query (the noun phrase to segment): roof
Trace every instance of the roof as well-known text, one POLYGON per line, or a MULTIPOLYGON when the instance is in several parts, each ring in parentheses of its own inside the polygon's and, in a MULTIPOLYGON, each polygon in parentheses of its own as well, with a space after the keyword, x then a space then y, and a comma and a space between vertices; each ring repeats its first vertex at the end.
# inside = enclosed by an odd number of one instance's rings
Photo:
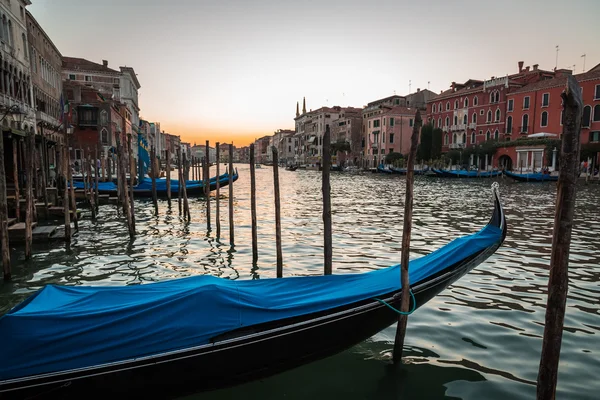
POLYGON ((114 74, 119 74, 119 71, 114 70, 102 64, 95 63, 91 61, 81 58, 69 57, 63 56, 62 61, 63 69, 68 70, 78 70, 96 72, 102 72, 114 74))
POLYGON ((384 102, 388 100, 391 100, 395 98, 405 98, 405 96, 397 95, 393 95, 385 98, 379 99, 368 103, 367 106, 367 107, 375 104, 380 102, 384 102))
MULTIPOLYGON (((431 103, 436 102, 442 100, 458 97, 473 93, 482 92, 482 86, 475 86, 477 87, 466 88, 460 89, 456 91, 449 89, 434 97, 428 100, 427 103, 431 103)), ((474 82, 479 82, 481 81, 468 80, 474 82)))
POLYGON ((141 86, 137 78, 137 75, 132 67, 122 67, 124 66, 120 67, 121 72, 126 73, 128 73, 132 78, 135 84, 137 89, 139 89, 142 87, 141 86))
MULTIPOLYGON (((567 75, 562 75, 562 76, 551 79, 544 80, 533 83, 522 87, 510 92, 509 95, 521 93, 525 92, 529 92, 558 87, 562 87, 566 85, 567 79, 567 75)), ((597 66, 588 72, 575 75, 574 76, 578 82, 596 79, 600 79, 600 68, 597 66)))
POLYGON ((390 108, 389 108, 382 113, 368 118, 368 119, 377 118, 388 115, 399 115, 397 114, 409 115, 414 116, 415 115, 418 108, 414 107, 395 106, 390 108))
MULTIPOLYGON (((62 59, 62 55, 54 43, 34 17, 30 12, 28 9, 25 10, 27 18, 31 19, 31 20, 35 25, 38 30, 43 34, 46 40, 53 48, 58 54, 62 59)), ((28 0, 27 5, 31 4, 28 0)), ((30 30, 28 30, 28 33, 30 33, 30 30)))

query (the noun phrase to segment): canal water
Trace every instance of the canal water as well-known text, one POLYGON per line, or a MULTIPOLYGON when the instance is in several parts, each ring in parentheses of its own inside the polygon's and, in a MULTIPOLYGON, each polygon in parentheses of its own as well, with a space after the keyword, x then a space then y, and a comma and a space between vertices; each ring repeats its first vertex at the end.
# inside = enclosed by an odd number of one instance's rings
MULTIPOLYGON (((409 317, 405 351, 407 365, 399 373, 388 366, 396 327, 389 327, 374 337, 342 353, 280 375, 228 389, 190 396, 185 399, 369 399, 507 399, 534 398, 543 330, 556 184, 515 183, 507 179, 497 179, 510 228, 505 243, 491 258, 409 317)), ((259 261, 254 266, 251 259, 249 177, 248 165, 238 165, 240 178, 235 185, 235 247, 228 244, 227 189, 223 193, 221 239, 215 233, 213 201, 213 230, 207 231, 204 200, 191 198, 192 223, 180 220, 176 205, 171 212, 161 200, 159 217, 153 216, 151 203, 136 200, 137 238, 130 243, 123 218, 118 216, 116 206, 101 206, 98 222, 92 222, 86 212, 70 252, 59 244, 36 248, 33 260, 24 263, 22 249, 13 250, 13 283, 0 285, 0 315, 45 284, 90 285, 131 285, 200 274, 210 274, 230 279, 261 279, 275 276, 276 250, 271 166, 257 169, 259 261)), ((579 186, 569 269, 570 282, 560 367, 558 399, 598 399, 600 391, 600 226, 600 185, 579 186)), ((333 255, 334 273, 361 273, 400 262, 405 177, 364 173, 356 174, 332 173, 333 255)), ((459 236, 475 232, 486 223, 492 211, 490 180, 457 180, 417 177, 415 184, 415 202, 411 257, 422 256, 459 236)), ((322 274, 323 267, 321 204, 321 176, 317 171, 281 171, 282 234, 285 276, 322 274)))

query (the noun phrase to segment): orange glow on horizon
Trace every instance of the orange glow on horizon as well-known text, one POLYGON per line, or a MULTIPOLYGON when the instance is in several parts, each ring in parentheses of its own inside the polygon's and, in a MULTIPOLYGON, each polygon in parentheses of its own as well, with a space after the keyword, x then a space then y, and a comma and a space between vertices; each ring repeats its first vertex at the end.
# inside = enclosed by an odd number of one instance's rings
POLYGON ((204 145, 206 140, 210 140, 210 145, 214 146, 217 141, 221 143, 232 143, 237 147, 244 147, 254 142, 254 140, 264 136, 273 135, 274 132, 267 132, 263 131, 259 132, 251 131, 250 132, 238 131, 233 132, 225 129, 216 129, 209 130, 205 129, 201 129, 175 124, 161 123, 161 130, 170 134, 180 136, 183 142, 187 142, 191 144, 204 145))

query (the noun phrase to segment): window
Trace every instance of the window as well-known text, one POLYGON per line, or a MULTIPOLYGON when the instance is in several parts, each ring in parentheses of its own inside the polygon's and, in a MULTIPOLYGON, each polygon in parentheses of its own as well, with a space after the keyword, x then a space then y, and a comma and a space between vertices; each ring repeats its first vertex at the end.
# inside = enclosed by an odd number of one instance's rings
POLYGON ((583 112, 582 123, 582 127, 588 127, 590 126, 591 114, 591 106, 588 105, 584 107, 583 112))
POLYGON ((85 80, 86 82, 90 82, 92 81, 92 77, 90 76, 85 76, 85 80))
POLYGON ((457 116, 455 114, 454 119, 454 125, 457 125, 458 124, 457 120, 457 116))
POLYGON ((368 124, 368 128, 371 128, 371 122, 369 119, 368 124))
POLYGON ((481 135, 483 134, 483 131, 481 130, 480 129, 478 134, 481 135))
POLYGON ((389 120, 389 124, 390 128, 392 126, 394 126, 394 117, 390 117, 389 120))
POLYGON ((492 122, 492 114, 491 110, 488 110, 486 122, 487 121, 488 123, 492 122))
POLYGON ((395 99, 395 105, 399 105, 400 103, 400 99, 395 99))
POLYGON ((475 106, 479 105, 478 104, 478 98, 476 95, 473 100, 474 107, 475 106))
POLYGON ((462 143, 465 144, 466 144, 466 133, 463 133, 462 136, 462 143))
POLYGON ((500 93, 497 91, 496 90, 495 97, 495 102, 498 103, 500 99, 500 93))
POLYGON ((384 155, 385 153, 385 149, 383 149, 385 148, 381 149, 381 154, 384 155))
POLYGON ((445 126, 448 127, 449 125, 449 117, 446 117, 445 122, 445 126))
POLYGON ((496 122, 500 121, 501 114, 500 109, 497 109, 495 115, 495 120, 496 122))
POLYGON ((435 113, 436 113, 436 104, 433 104, 432 107, 432 112, 435 113))
POLYGON ((392 144, 394 143, 394 135, 395 134, 391 133, 389 135, 389 143, 392 144))
POLYGON ((447 145, 448 145, 448 143, 449 135, 447 134, 445 134, 444 139, 444 144, 447 145))
POLYGON ((76 80, 76 75, 74 74, 69 74, 69 80, 76 80))
POLYGON ((546 127, 548 124, 548 112, 544 111, 541 115, 541 119, 540 126, 542 127, 546 127))
POLYGON ((411 119, 413 118, 409 119, 409 126, 412 127, 413 125, 413 119, 411 119))
POLYGON ((489 141, 491 137, 491 134, 489 130, 486 132, 486 140, 487 140, 489 141))
POLYGON ((441 128, 442 126, 442 124, 441 120, 442 122, 441 118, 438 118, 438 128, 441 128))
POLYGON ((384 116, 383 121, 383 126, 386 126, 386 119, 384 116))
POLYGON ((469 102, 468 98, 465 98, 464 102, 464 106, 465 108, 469 106, 469 102))
POLYGON ((506 133, 510 134, 511 132, 512 134, 512 120, 513 122, 512 116, 508 116, 507 119, 507 124, 506 133))
POLYGON ((20 10, 21 19, 25 19, 24 14, 24 9, 21 5, 20 10))
POLYGON ((480 115, 482 115, 483 116, 485 112, 484 111, 482 108, 480 111, 480 115))
POLYGON ((600 122, 600 104, 596 104, 598 105, 595 105, 593 115, 593 122, 600 122))
POLYGON ((507 107, 509 112, 513 111, 514 107, 514 101, 513 99, 509 99, 508 102, 507 107))
POLYGON ((435 119, 431 119, 430 122, 432 126, 432 128, 435 128, 435 119))
POLYGON ((458 104, 459 104, 458 100, 455 100, 454 107, 454 109, 458 109, 458 104))
POLYGON ((382 143, 385 143, 385 132, 383 132, 382 135, 382 143))
POLYGON ((471 144, 474 144, 476 141, 476 135, 474 131, 471 134, 471 144))
POLYGON ((494 92, 490 92, 490 97, 489 101, 490 103, 494 103, 494 92))
POLYGON ((375 128, 380 127, 380 120, 378 119, 376 120, 374 120, 373 123, 373 127, 375 128))
POLYGON ((542 107, 548 107, 549 105, 549 93, 544 93, 542 96, 542 107))
POLYGON ((457 135, 455 132, 453 135, 453 143, 457 143, 457 135))
POLYGON ((101 132, 101 141, 103 145, 108 145, 108 132, 107 130, 103 128, 101 132))
POLYGON ((499 132, 497 128, 494 133, 494 140, 498 140, 499 136, 499 132))
POLYGON ((589 137, 589 142, 599 142, 600 140, 600 131, 593 131, 595 132, 590 132, 589 137))
POLYGON ((468 124, 468 118, 467 114, 464 114, 463 119, 463 124, 466 125, 468 124))
POLYGON ((530 98, 531 97, 528 96, 524 97, 523 104, 523 109, 529 109, 530 105, 530 98))
POLYGON ((600 83, 599 85, 595 85, 595 93, 594 100, 600 100, 600 83))
POLYGON ((477 114, 474 112, 472 115, 472 123, 474 123, 474 125, 477 121, 477 114))
POLYGON ((446 110, 450 110, 450 104, 448 101, 446 104, 446 110))
POLYGON ((527 133, 528 131, 528 114, 524 114, 522 118, 522 120, 521 133, 527 133))
POLYGON ((108 125, 108 119, 107 112, 106 110, 102 110, 100 114, 100 124, 103 125, 108 125))
MULTIPOLYGON (((23 50, 24 56, 27 61, 28 57, 28 53, 27 48, 28 50, 27 42, 25 34, 26 33, 22 33, 22 40, 23 50)), ((23 10, 22 6, 21 9, 22 10, 23 10)))
POLYGON ((443 110, 441 101, 438 105, 438 112, 442 112, 443 110))

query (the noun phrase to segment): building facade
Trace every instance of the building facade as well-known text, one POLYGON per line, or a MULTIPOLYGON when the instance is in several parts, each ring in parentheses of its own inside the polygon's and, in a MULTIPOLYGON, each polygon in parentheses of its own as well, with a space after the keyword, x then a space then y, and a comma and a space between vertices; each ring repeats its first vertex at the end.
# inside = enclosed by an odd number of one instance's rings
POLYGON ((293 144, 295 132, 296 131, 292 130, 278 129, 280 130, 275 131, 273 137, 273 145, 277 148, 279 161, 282 164, 293 164, 294 160, 294 144, 293 144))
POLYGON ((331 143, 347 143, 350 151, 339 151, 333 156, 332 163, 342 165, 351 165, 355 166, 362 165, 362 147, 365 143, 362 139, 362 109, 358 108, 349 107, 344 108, 338 119, 332 121, 331 126, 331 143))

